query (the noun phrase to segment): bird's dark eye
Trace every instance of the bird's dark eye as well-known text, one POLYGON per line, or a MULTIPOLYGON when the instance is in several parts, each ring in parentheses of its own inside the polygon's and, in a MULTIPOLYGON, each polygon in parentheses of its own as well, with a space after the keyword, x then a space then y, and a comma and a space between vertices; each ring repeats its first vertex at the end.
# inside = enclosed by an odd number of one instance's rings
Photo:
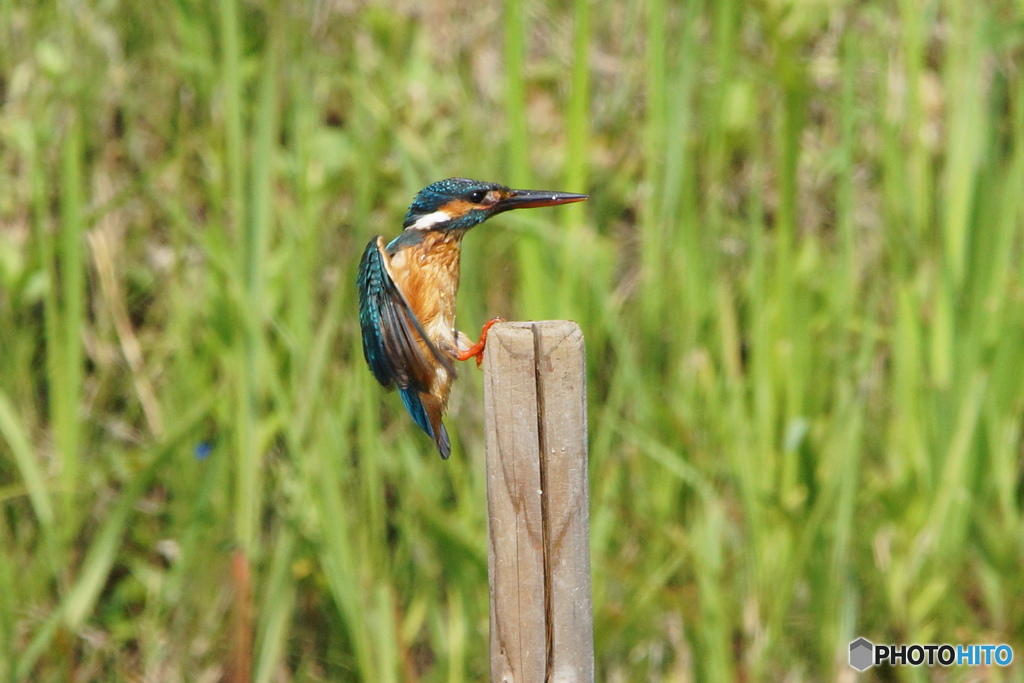
POLYGON ((476 190, 469 194, 469 200, 474 203, 482 203, 487 195, 487 190, 476 190))

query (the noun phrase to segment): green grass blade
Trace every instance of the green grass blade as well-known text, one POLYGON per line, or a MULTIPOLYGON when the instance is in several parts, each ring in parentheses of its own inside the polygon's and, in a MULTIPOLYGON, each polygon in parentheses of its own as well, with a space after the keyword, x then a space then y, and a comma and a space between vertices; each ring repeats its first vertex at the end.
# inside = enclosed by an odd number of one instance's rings
POLYGON ((12 454, 23 481, 37 519, 44 533, 48 535, 53 532, 54 512, 46 485, 46 478, 37 461, 37 457, 32 448, 28 437, 21 421, 6 395, 0 390, 0 431, 12 454))
POLYGON ((67 521, 75 518, 75 500, 79 478, 81 417, 79 413, 79 403, 82 391, 83 360, 81 334, 83 327, 85 308, 85 269, 82 176, 82 131, 77 119, 67 133, 64 143, 61 167, 61 216, 57 249, 60 282, 59 345, 54 349, 59 355, 60 378, 52 388, 54 396, 54 423, 57 444, 61 457, 62 514, 67 521))

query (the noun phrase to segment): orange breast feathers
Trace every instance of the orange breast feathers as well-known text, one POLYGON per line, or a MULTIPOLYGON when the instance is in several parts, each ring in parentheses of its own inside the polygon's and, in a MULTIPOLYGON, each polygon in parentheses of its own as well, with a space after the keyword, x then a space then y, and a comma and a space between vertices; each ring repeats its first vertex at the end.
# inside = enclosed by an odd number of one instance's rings
MULTIPOLYGON (((437 231, 425 234, 422 240, 395 253, 390 259, 391 269, 397 285, 415 313, 427 335, 439 350, 453 357, 457 356, 455 324, 456 298, 458 289, 462 235, 437 231)), ((420 343, 423 353, 428 354, 425 344, 420 343)))

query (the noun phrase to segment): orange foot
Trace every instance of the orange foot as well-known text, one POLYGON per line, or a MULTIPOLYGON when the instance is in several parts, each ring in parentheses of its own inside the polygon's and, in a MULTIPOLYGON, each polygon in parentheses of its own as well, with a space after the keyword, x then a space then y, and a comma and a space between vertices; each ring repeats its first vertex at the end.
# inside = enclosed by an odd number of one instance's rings
POLYGON ((482 328, 479 341, 457 357, 458 360, 465 361, 475 357, 478 369, 481 366, 488 333, 491 326, 498 322, 504 322, 503 318, 497 317, 488 321, 482 328))

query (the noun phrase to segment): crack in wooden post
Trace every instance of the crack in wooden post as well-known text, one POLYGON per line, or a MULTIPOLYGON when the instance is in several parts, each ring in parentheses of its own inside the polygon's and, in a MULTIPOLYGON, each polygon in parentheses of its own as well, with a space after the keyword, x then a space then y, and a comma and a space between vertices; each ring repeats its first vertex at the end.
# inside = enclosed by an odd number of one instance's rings
POLYGON ((552 595, 551 557, 549 551, 550 547, 548 501, 551 496, 543 495, 546 486, 545 467, 547 450, 544 419, 545 413, 543 384, 541 374, 541 366, 543 357, 540 328, 537 324, 531 324, 531 329, 534 347, 534 373, 537 401, 538 460, 541 483, 541 508, 543 539, 542 548, 543 579, 545 606, 545 629, 546 669, 549 677, 554 668, 554 634, 551 616, 553 612, 552 595))
POLYGON ((531 323, 503 323, 492 327, 484 359, 489 532, 490 624, 491 681, 512 682, 588 683, 594 681, 591 591, 590 585, 585 376, 585 359, 582 335, 577 325, 566 320, 531 323))

